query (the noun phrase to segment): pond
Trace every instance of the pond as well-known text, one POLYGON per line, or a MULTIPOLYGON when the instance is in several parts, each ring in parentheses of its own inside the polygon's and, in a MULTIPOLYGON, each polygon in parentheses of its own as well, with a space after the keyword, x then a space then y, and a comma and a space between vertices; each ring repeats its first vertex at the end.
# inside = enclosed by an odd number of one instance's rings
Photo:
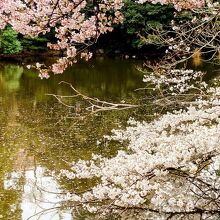
POLYGON ((92 152, 100 153, 111 156, 121 146, 108 146, 102 142, 102 136, 109 133, 112 128, 123 126, 129 117, 135 114, 135 110, 107 111, 92 115, 83 115, 84 100, 69 98, 68 103, 74 108, 68 108, 58 102, 54 97, 46 94, 54 94, 70 96, 74 93, 68 85, 59 84, 60 80, 71 83, 77 90, 86 95, 113 102, 118 102, 122 101, 129 102, 134 99, 135 89, 143 86, 143 74, 135 67, 143 62, 131 60, 104 59, 100 58, 86 63, 79 63, 68 69, 64 74, 52 76, 46 80, 41 80, 35 70, 28 70, 23 64, 0 62, 0 69, 0 219, 20 219, 24 220, 31 219, 69 219, 75 219, 71 209, 62 207, 62 198, 63 192, 71 192, 78 187, 83 187, 84 182, 79 185, 62 180, 55 176, 60 170, 69 166, 73 160, 90 158, 92 152))

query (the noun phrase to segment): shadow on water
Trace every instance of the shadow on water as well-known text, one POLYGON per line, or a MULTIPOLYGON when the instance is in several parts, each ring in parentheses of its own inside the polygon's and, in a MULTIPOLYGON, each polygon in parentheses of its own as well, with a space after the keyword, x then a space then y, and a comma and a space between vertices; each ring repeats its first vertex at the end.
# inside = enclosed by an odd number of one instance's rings
POLYGON ((73 160, 90 158, 92 152, 97 153, 101 153, 108 156, 114 155, 119 146, 105 146, 105 141, 98 145, 96 140, 101 140, 103 134, 109 133, 112 128, 120 126, 133 114, 133 111, 107 112, 89 116, 84 118, 76 116, 76 112, 65 107, 57 102, 53 97, 44 95, 48 93, 64 95, 72 95, 72 90, 67 86, 62 86, 57 84, 62 80, 70 83, 81 92, 92 97, 96 97, 105 100, 117 101, 124 100, 131 100, 135 89, 143 86, 142 81, 142 74, 136 70, 136 66, 140 62, 128 60, 126 61, 106 59, 99 59, 84 63, 80 63, 70 68, 62 75, 56 75, 47 80, 40 80, 36 72, 16 63, 0 63, 0 219, 6 219, 25 220, 35 214, 40 212, 40 214, 29 219, 72 219, 71 210, 53 208, 61 205, 62 200, 58 195, 64 190, 72 190, 75 185, 56 178, 52 178, 50 173, 54 171, 55 173, 64 168, 68 168, 73 160))

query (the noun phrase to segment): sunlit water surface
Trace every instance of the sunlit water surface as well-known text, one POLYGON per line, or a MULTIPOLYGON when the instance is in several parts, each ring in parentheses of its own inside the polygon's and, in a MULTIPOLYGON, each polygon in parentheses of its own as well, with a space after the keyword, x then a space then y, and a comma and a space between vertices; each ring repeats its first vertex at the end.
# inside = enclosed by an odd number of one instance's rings
POLYGON ((61 207, 63 200, 63 192, 71 191, 79 186, 63 181, 56 177, 56 173, 61 169, 68 167, 71 161, 79 159, 88 159, 92 152, 108 155, 114 154, 115 150, 114 146, 108 146, 97 144, 104 134, 109 133, 112 128, 120 126, 131 116, 132 111, 114 112, 106 112, 95 115, 83 117, 84 113, 83 107, 85 103, 81 100, 68 99, 68 104, 72 104, 73 108, 68 108, 62 105, 53 97, 46 94, 72 95, 73 91, 66 85, 59 85, 59 81, 65 81, 70 83, 82 93, 89 96, 114 102, 119 102, 123 100, 128 102, 132 100, 135 89, 143 86, 142 81, 143 74, 139 72, 136 68, 140 62, 129 60, 124 61, 107 59, 97 59, 87 63, 76 64, 62 75, 51 76, 49 80, 40 80, 37 74, 34 70, 29 70, 21 64, 0 62, 0 219, 9 220, 13 219, 16 220, 39 219, 48 220, 65 219, 63 220, 75 219, 71 209, 61 207))
MULTIPOLYGON (((53 76, 47 80, 41 80, 35 70, 29 70, 21 64, 0 62, 0 69, 0 219, 9 220, 25 220, 29 219, 52 220, 62 219, 66 220, 77 219, 72 209, 64 205, 66 193, 76 190, 83 190, 84 185, 93 184, 88 182, 75 183, 61 179, 57 175, 61 169, 68 169, 72 161, 79 159, 89 159, 92 153, 99 153, 111 157, 122 146, 108 145, 102 140, 103 134, 109 134, 111 129, 123 126, 129 117, 136 117, 137 111, 133 109, 129 111, 112 111, 102 112, 98 114, 85 116, 84 108, 88 107, 82 99, 67 98, 67 104, 73 107, 68 108, 61 104, 53 97, 47 94, 55 94, 69 96, 74 94, 68 85, 59 84, 60 80, 70 83, 84 95, 114 102, 124 102, 135 103, 137 98, 135 90, 144 86, 142 80, 144 74, 136 69, 142 62, 131 60, 104 59, 100 58, 86 63, 77 64, 67 70, 64 74, 53 76)), ((193 63, 195 69, 207 71, 206 81, 220 74, 218 68, 208 64, 197 65, 193 63)))

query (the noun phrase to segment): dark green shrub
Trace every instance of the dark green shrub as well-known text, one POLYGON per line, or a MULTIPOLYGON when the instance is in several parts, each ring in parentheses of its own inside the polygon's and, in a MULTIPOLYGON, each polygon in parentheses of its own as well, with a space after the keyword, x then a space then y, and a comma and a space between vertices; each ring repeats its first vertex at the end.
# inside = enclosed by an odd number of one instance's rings
POLYGON ((19 52, 22 51, 22 47, 21 43, 18 39, 18 33, 10 27, 6 27, 5 29, 0 32, 0 48, 4 54, 14 54, 19 52))
POLYGON ((166 5, 155 4, 155 5, 147 3, 143 4, 139 4, 132 0, 126 0, 125 5, 123 9, 123 15, 124 13, 125 20, 122 26, 126 31, 128 35, 132 38, 132 46, 136 48, 140 48, 147 44, 155 43, 159 44, 158 39, 155 35, 151 35, 152 29, 156 29, 161 30, 167 27, 172 19, 173 19, 173 15, 174 9, 171 5, 166 5), (144 36, 145 40, 144 40, 139 36, 144 36))
POLYGON ((47 42, 49 41, 47 37, 42 36, 36 37, 38 38, 33 38, 24 36, 21 41, 22 47, 23 45, 24 50, 47 50, 47 42))

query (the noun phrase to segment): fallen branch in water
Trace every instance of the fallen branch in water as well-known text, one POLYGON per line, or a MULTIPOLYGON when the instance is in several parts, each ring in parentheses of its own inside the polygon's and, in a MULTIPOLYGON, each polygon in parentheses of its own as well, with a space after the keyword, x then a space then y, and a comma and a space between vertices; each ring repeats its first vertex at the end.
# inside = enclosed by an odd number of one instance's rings
POLYGON ((89 106, 84 108, 86 109, 85 110, 90 112, 91 113, 96 113, 101 111, 118 110, 122 110, 139 107, 139 105, 136 105, 124 103, 114 103, 100 100, 97 98, 93 98, 85 95, 80 92, 75 88, 74 89, 73 85, 67 82, 63 81, 62 81, 58 84, 65 84, 67 85, 74 91, 75 95, 67 96, 52 94, 46 94, 55 97, 61 104, 69 108, 71 108, 75 109, 76 113, 79 113, 82 109, 79 107, 75 105, 71 105, 66 103, 63 99, 68 98, 80 98, 89 104, 89 106), (76 109, 79 108, 81 109, 76 109))

